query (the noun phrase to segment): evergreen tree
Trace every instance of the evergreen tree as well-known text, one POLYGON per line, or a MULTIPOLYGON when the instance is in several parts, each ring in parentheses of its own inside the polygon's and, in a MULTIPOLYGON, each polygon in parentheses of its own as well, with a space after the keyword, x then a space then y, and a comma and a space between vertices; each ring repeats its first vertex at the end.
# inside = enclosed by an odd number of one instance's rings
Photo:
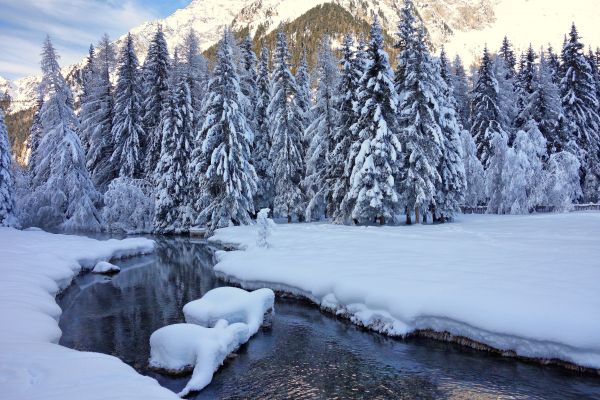
POLYGON ((463 163, 465 171, 466 185, 464 199, 464 204, 469 207, 477 207, 485 201, 485 179, 483 166, 477 157, 477 147, 469 131, 463 129, 461 136, 463 163))
POLYGON ((202 102, 207 90, 208 70, 207 64, 205 59, 201 54, 199 42, 195 31, 191 28, 185 36, 180 52, 182 58, 181 73, 186 81, 190 91, 191 97, 191 105, 193 112, 194 120, 193 128, 195 132, 201 123, 200 118, 202 106, 202 102))
POLYGON ((220 42, 214 74, 209 86, 209 96, 206 109, 206 119, 202 128, 204 140, 202 150, 208 163, 205 175, 207 191, 203 195, 210 197, 205 203, 209 205, 202 211, 200 218, 207 221, 210 230, 231 225, 249 224, 254 210, 253 197, 257 187, 257 177, 251 162, 250 150, 253 139, 253 134, 244 114, 243 105, 243 95, 240 88, 239 77, 233 62, 233 40, 231 32, 225 31, 223 38, 220 42))
POLYGON ((505 77, 509 80, 515 77, 516 73, 516 57, 512 45, 509 40, 507 36, 504 36, 500 51, 498 52, 498 56, 503 60, 506 71, 505 77))
POLYGON ((460 123, 466 129, 470 129, 470 110, 469 85, 468 80, 462 61, 459 56, 456 56, 452 68, 452 83, 453 93, 456 101, 457 111, 460 123))
MULTIPOLYGON (((97 72, 96 61, 96 53, 94 45, 91 43, 86 60, 86 63, 82 71, 82 92, 80 98, 80 119, 85 116, 85 112, 82 113, 82 109, 89 103, 93 101, 94 86, 97 72)), ((87 154, 89 150, 89 146, 90 138, 86 136, 91 132, 81 128, 80 133, 80 137, 84 151, 87 154)))
POLYGON ((516 78, 511 78, 509 73, 508 73, 503 59, 499 57, 495 57, 492 62, 493 66, 493 73, 496 79, 498 87, 497 90, 497 105, 500 112, 499 115, 499 122, 502 127, 509 135, 509 144, 511 144, 514 138, 514 134, 515 130, 514 125, 517 116, 518 106, 517 108, 516 82, 516 78))
POLYGON ((37 161, 40 157, 38 149, 42 137, 43 131, 41 123, 41 109, 43 105, 44 99, 43 93, 40 85, 38 88, 36 109, 33 118, 29 136, 27 140, 27 151, 29 155, 28 157, 27 164, 28 172, 31 178, 35 174, 37 161))
POLYGON ((396 114, 398 110, 398 97, 394 87, 393 73, 389 64, 388 56, 384 49, 382 28, 377 17, 372 25, 368 52, 369 62, 368 67, 361 79, 356 109, 360 114, 359 120, 352 128, 361 143, 355 159, 350 181, 353 186, 347 196, 353 200, 352 219, 359 223, 371 223, 377 221, 382 224, 394 218, 400 210, 400 197, 396 189, 401 153, 401 146, 397 136, 397 127, 396 114))
POLYGON ((489 164, 489 160, 492 155, 491 140, 496 136, 505 136, 505 132, 502 128, 500 121, 500 110, 498 106, 498 83, 495 76, 491 59, 487 47, 484 51, 483 58, 479 69, 477 82, 473 90, 472 110, 471 133, 477 145, 477 155, 486 170, 489 164))
POLYGON ((0 226, 15 226, 17 222, 16 219, 15 210, 14 182, 12 172, 12 164, 10 144, 8 137, 8 132, 4 120, 4 113, 2 109, 0 109, 0 226))
POLYGON ((304 113, 299 104, 299 98, 298 87, 289 67, 289 51, 285 34, 281 28, 278 33, 274 59, 274 68, 272 76, 272 96, 268 111, 270 122, 272 145, 270 153, 271 171, 275 184, 274 215, 279 216, 287 216, 290 223, 294 214, 300 216, 304 215, 304 196, 300 188, 304 172, 302 137, 304 127, 303 123, 304 113))
POLYGON ((271 140, 269 132, 269 118, 268 109, 271 99, 271 84, 269 74, 269 54, 268 49, 262 48, 260 56, 260 61, 257 80, 256 101, 255 118, 256 116, 256 127, 253 146, 253 164, 255 168, 258 180, 257 183, 257 189, 254 200, 256 211, 265 208, 273 209, 273 198, 274 194, 273 179, 270 168, 269 155, 271 144, 271 140))
POLYGON ((516 129, 522 129, 529 120, 524 118, 523 111, 528 107, 530 99, 536 89, 535 84, 537 74, 536 59, 537 57, 531 45, 530 45, 527 52, 524 56, 521 63, 521 67, 517 77, 517 109, 518 113, 516 118, 515 125, 516 129))
MULTIPOLYGON (((312 121, 310 113, 311 107, 311 83, 306 51, 304 48, 302 57, 298 66, 295 77, 297 89, 297 99, 296 103, 300 110, 302 118, 303 127, 307 127, 312 121)), ((311 138, 304 138, 306 148, 307 148, 311 138)))
POLYGON ((191 157, 194 120, 191 91, 188 85, 188 81, 181 68, 176 64, 171 73, 172 88, 168 106, 164 108, 161 120, 162 137, 161 154, 155 172, 155 180, 157 184, 154 230, 158 234, 188 232, 191 223, 190 218, 191 212, 188 208, 190 204, 189 191, 190 181, 188 164, 191 157))
POLYGON ((132 35, 128 34, 126 42, 121 51, 118 63, 118 79, 115 91, 115 102, 112 133, 115 145, 110 162, 119 168, 118 175, 122 177, 140 178, 143 170, 143 157, 141 145, 143 134, 141 81, 138 70, 139 66, 133 43, 132 35))
POLYGON ((351 35, 347 34, 344 38, 342 51, 343 55, 341 62, 341 74, 336 96, 336 103, 339 115, 334 132, 332 148, 329 158, 327 175, 328 185, 330 191, 328 195, 331 199, 328 210, 328 214, 333 216, 335 222, 344 223, 349 221, 352 211, 348 197, 351 187, 350 176, 354 167, 354 163, 360 147, 359 139, 352 127, 358 121, 359 113, 356 108, 360 80, 364 71, 365 60, 361 59, 362 51, 353 51, 354 43, 351 35))
POLYGON ((143 79, 142 86, 143 90, 144 128, 146 135, 143 141, 145 164, 145 175, 152 179, 156 166, 161 155, 162 132, 161 123, 161 119, 163 112, 169 105, 169 97, 170 93, 168 84, 169 76, 170 62, 166 40, 160 24, 150 44, 143 68, 143 79))
POLYGON ((584 201, 598 201, 600 194, 600 140, 599 136, 600 126, 600 118, 598 114, 599 103, 596 95, 595 84, 590 66, 582 52, 583 46, 579 40, 579 35, 574 24, 563 49, 562 56, 564 76, 561 82, 561 92, 563 109, 565 114, 565 119, 571 123, 566 128, 576 147, 573 151, 579 159, 581 166, 581 178, 584 201))
POLYGON ((444 143, 444 136, 440 123, 441 104, 443 95, 440 85, 442 81, 425 44, 425 37, 424 28, 418 28, 416 38, 403 38, 408 45, 403 51, 406 61, 404 65, 404 80, 401 86, 402 90, 399 94, 401 99, 399 114, 399 120, 402 131, 401 135, 402 147, 404 152, 403 157, 402 179, 399 184, 399 191, 403 194, 405 203, 407 207, 407 224, 411 223, 410 214, 414 209, 416 222, 419 223, 420 215, 424 215, 430 207, 434 207, 436 202, 436 192, 441 183, 441 179, 438 168, 442 159, 442 154, 444 143))
POLYGON ((489 146, 487 149, 489 155, 486 169, 485 170, 485 189, 488 200, 487 211, 489 213, 503 214, 510 211, 505 208, 504 193, 508 185, 506 179, 508 175, 505 171, 507 167, 507 160, 509 155, 508 136, 503 130, 490 130, 489 135, 489 146))
POLYGON ((400 12, 400 21, 398 26, 397 41, 394 47, 398 49, 397 64, 394 79, 396 93, 402 93, 406 90, 403 86, 406 80, 406 67, 412 54, 411 52, 414 47, 412 41, 417 37, 416 14, 412 0, 405 0, 400 12))
POLYGON ((88 150, 86 154, 87 162, 87 167, 94 183, 103 193, 107 188, 110 181, 116 177, 117 167, 110 161, 114 148, 113 137, 111 133, 112 129, 114 110, 113 89, 110 77, 115 61, 115 56, 113 47, 108 36, 104 35, 98 45, 94 65, 93 76, 89 92, 81 108, 81 124, 82 136, 87 142, 86 146, 88 150))
POLYGON ((71 92, 61 74, 56 51, 48 37, 43 45, 42 60, 42 81, 40 87, 44 100, 40 113, 41 134, 32 181, 33 192, 27 196, 26 205, 28 224, 49 228, 61 228, 67 230, 100 230, 99 215, 96 206, 100 196, 94 187, 85 165, 85 157, 78 134, 79 126, 78 120, 73 110, 73 100, 71 92))
POLYGON ((550 74, 552 82, 556 85, 560 85, 561 78, 561 70, 560 59, 558 55, 556 54, 550 45, 547 50, 548 67, 550 74))
POLYGON ((240 87, 246 101, 245 110, 246 119, 251 126, 254 132, 257 128, 255 125, 256 117, 257 91, 257 84, 258 80, 256 68, 257 60, 256 55, 253 50, 253 44, 249 33, 242 42, 240 47, 241 53, 240 87))
POLYGON ((311 138, 309 145, 306 163, 306 178, 304 183, 309 201, 306 212, 307 220, 317 220, 327 214, 327 203, 331 204, 330 189, 327 177, 327 171, 329 163, 329 155, 335 143, 335 130, 338 119, 338 112, 336 106, 336 98, 335 91, 338 85, 339 73, 336 60, 331 47, 331 40, 327 35, 320 45, 317 68, 317 80, 318 84, 315 104, 310 111, 314 118, 310 125, 306 128, 307 136, 311 138))

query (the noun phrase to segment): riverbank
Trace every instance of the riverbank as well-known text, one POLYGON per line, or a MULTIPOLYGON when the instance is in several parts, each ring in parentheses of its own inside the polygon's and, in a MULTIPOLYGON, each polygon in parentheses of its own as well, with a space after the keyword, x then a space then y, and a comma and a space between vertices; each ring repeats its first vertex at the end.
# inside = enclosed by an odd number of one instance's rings
POLYGON ((68 286, 74 277, 83 269, 91 269, 99 261, 106 261, 154 252, 154 241, 141 238, 101 241, 79 236, 57 235, 39 231, 23 231, 7 228, 0 228, 0 327, 0 379, 3 396, 8 399, 28 399, 39 398, 60 400, 81 399, 91 400, 112 398, 133 399, 178 399, 175 394, 159 385, 155 380, 141 375, 117 358, 103 354, 77 351, 58 345, 61 333, 57 323, 62 312, 55 300, 56 293, 68 286))
POLYGON ((519 357, 589 371, 600 369, 600 320, 596 316, 600 303, 600 213, 573 213, 526 216, 461 216, 456 223, 440 226, 390 227, 352 227, 323 224, 277 225, 271 237, 271 249, 256 247, 256 234, 253 227, 233 227, 217 231, 211 241, 241 247, 244 251, 218 252, 215 270, 219 275, 246 288, 267 287, 307 298, 324 309, 346 318, 354 323, 391 336, 423 335, 456 342, 514 357, 519 357))

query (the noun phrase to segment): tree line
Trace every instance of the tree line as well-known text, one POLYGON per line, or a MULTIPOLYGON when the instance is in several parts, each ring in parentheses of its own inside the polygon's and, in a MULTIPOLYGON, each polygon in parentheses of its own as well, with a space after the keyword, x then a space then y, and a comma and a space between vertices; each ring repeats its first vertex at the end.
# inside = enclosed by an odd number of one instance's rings
POLYGON ((452 219, 465 206, 486 206, 490 213, 528 214, 544 204, 566 211, 574 201, 597 201, 600 194, 600 91, 599 52, 585 54, 575 26, 567 36, 560 57, 550 48, 536 52, 530 47, 518 60, 507 38, 496 55, 485 49, 479 66, 468 76, 459 57, 450 63, 444 51, 436 58, 427 45, 426 32, 410 0, 404 1, 395 46, 397 66, 392 71, 381 25, 376 17, 367 38, 344 35, 339 58, 327 35, 319 43, 316 67, 311 71, 305 56, 292 67, 287 36, 280 26, 272 55, 264 46, 257 56, 250 36, 238 42, 227 28, 217 47, 215 65, 210 70, 192 30, 170 56, 162 29, 158 26, 141 67, 130 35, 117 55, 107 36, 91 49, 82 75, 83 85, 79 115, 74 112, 73 97, 59 70, 56 52, 49 38, 44 42, 38 105, 27 146, 29 158, 26 172, 12 169, 6 130, 0 120, 0 222, 75 230, 118 230, 130 232, 182 233, 197 225, 215 228, 249 223, 259 209, 270 208, 275 216, 300 221, 327 218, 336 223, 352 224, 442 222, 452 219))

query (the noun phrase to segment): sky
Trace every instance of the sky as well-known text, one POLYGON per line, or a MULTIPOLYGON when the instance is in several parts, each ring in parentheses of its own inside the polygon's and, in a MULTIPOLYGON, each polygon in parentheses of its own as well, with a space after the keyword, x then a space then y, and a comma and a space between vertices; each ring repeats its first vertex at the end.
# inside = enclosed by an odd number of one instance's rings
POLYGON ((67 65, 80 61, 87 53, 90 43, 96 43, 105 32, 114 40, 142 22, 167 16, 177 9, 186 6, 191 0, 0 0, 0 76, 9 79, 15 79, 25 76, 39 73, 39 57, 41 46, 46 34, 50 35, 61 57, 60 65, 67 65))

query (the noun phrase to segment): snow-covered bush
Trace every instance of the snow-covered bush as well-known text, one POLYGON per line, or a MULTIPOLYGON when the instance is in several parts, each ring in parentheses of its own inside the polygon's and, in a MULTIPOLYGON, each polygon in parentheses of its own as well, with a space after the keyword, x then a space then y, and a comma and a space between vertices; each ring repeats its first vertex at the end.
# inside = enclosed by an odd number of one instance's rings
POLYGON ((268 239, 271 233, 271 226, 274 222, 268 217, 270 210, 269 208, 264 208, 259 211, 257 218, 257 246, 264 248, 268 248, 269 244, 268 239))
POLYGON ((566 151, 562 151, 551 155, 547 163, 545 184, 546 190, 547 205, 554 207, 555 211, 563 212, 573 209, 573 201, 582 196, 579 173, 580 168, 580 164, 576 156, 566 151))
POLYGON ((107 191, 104 195, 104 202, 105 206, 102 213, 104 222, 104 228, 109 231, 113 231, 129 233, 148 233, 153 230, 154 210, 154 192, 150 183, 144 180, 121 177, 112 181, 109 186, 107 191))

